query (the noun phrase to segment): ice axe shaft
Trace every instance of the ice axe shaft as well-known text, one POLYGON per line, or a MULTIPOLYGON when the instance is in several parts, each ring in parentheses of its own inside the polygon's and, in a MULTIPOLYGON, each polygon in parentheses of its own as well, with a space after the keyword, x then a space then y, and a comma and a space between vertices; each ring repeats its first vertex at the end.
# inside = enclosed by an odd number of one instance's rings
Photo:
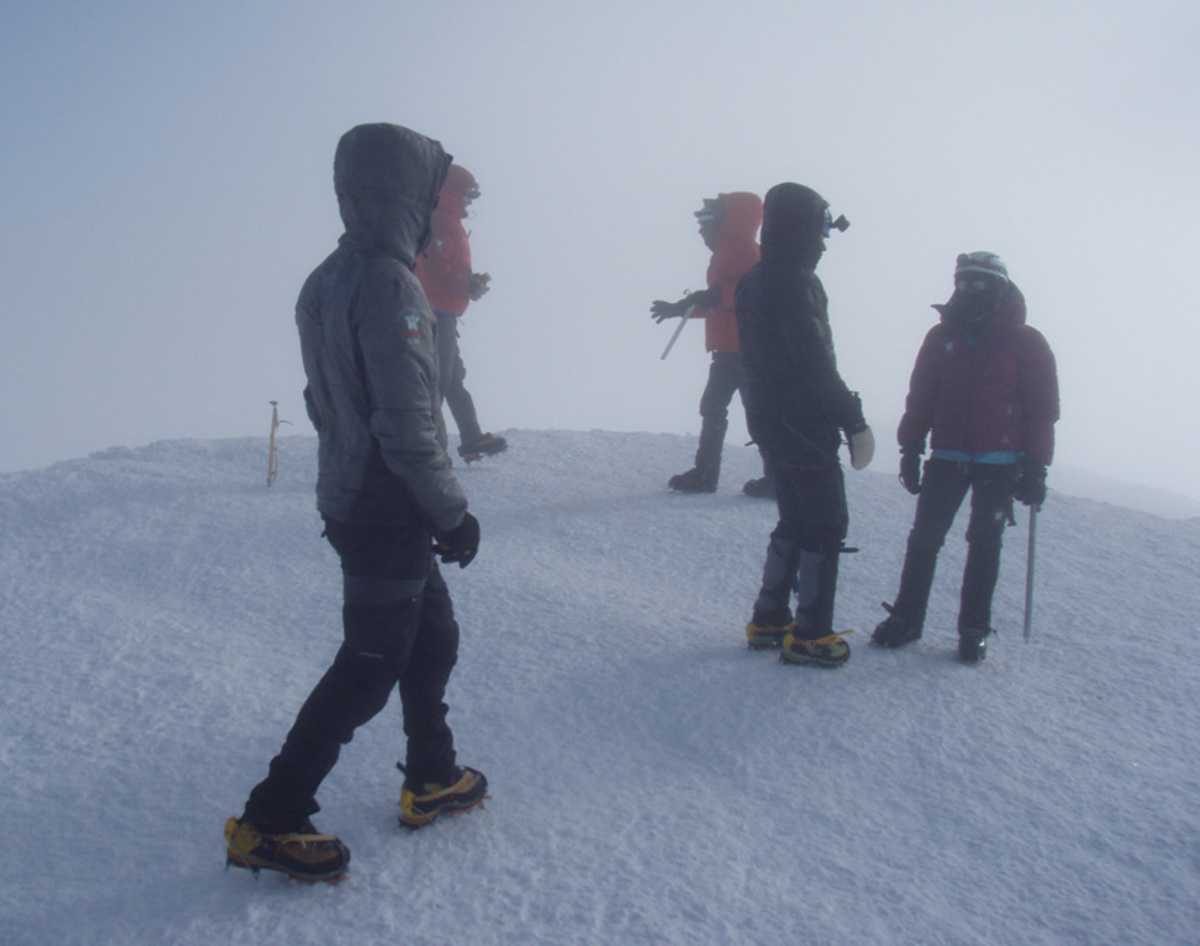
POLYGON ((669 354, 690 318, 695 306, 689 306, 685 311, 681 319, 679 325, 671 336, 659 359, 664 361, 669 354))
POLYGON ((277 401, 271 400, 272 409, 268 448, 267 475, 266 484, 269 488, 278 476, 278 459, 277 432, 281 425, 291 423, 278 417, 277 401))
POLYGON ((1029 519, 1029 531, 1027 551, 1023 637, 1026 642, 1030 641, 1032 627, 1033 601, 1036 548, 1036 528, 1038 513, 1038 507, 1031 505, 1029 519))

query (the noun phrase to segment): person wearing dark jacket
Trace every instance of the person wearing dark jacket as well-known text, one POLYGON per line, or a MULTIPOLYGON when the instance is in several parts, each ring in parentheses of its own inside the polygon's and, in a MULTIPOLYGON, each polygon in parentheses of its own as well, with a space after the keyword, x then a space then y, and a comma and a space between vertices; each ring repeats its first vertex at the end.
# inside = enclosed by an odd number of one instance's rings
POLYGON ((470 205, 481 193, 473 175, 460 165, 452 164, 447 173, 431 223, 431 239, 427 248, 417 259, 415 271, 436 317, 437 348, 442 396, 458 427, 460 438, 459 455, 468 461, 502 452, 508 447, 505 438, 481 429, 473 399, 465 386, 466 371, 459 345, 459 323, 471 302, 479 300, 491 287, 488 273, 476 273, 472 268, 469 234, 463 223, 470 205))
MULTIPOLYGON (((669 478, 670 489, 686 493, 713 493, 718 485, 724 441, 728 425, 728 409, 734 394, 743 388, 744 378, 734 303, 737 283, 760 258, 756 236, 762 217, 762 202, 757 195, 747 192, 729 192, 704 201, 702 209, 696 212, 701 238, 712 253, 706 275, 708 289, 690 293, 678 302, 655 300, 651 307, 652 317, 660 324, 668 318, 704 318, 706 349, 712 353, 708 378, 700 403, 702 425, 693 468, 669 478)), ((774 495, 773 483, 767 476, 746 482, 744 493, 765 498, 774 495)))
POLYGON ((466 567, 476 555, 481 532, 452 470, 438 432, 439 391, 432 312, 412 269, 430 232, 430 215, 451 158, 434 141, 395 124, 370 124, 353 128, 340 139, 334 161, 334 182, 345 231, 336 250, 307 277, 296 306, 296 319, 307 382, 304 400, 318 436, 317 504, 328 540, 340 557, 343 580, 343 642, 331 665, 306 700, 264 780, 252 789, 241 817, 228 819, 225 829, 228 864, 241 868, 275 870, 300 879, 334 881, 345 872, 351 853, 337 837, 317 832, 309 817, 319 810, 315 794, 357 728, 380 712, 397 686, 402 703, 407 750, 400 804, 400 823, 419 828, 444 812, 470 809, 483 801, 488 783, 480 771, 458 765, 443 695, 458 654, 459 632, 448 591, 433 556, 466 567))
POLYGON ((843 475, 838 456, 843 433, 849 440, 852 465, 858 470, 869 464, 874 450, 874 438, 864 419, 859 395, 850 391, 837 370, 826 293, 815 271, 832 228, 847 229, 844 217, 833 223, 827 202, 815 191, 792 182, 774 186, 765 198, 761 261, 742 280, 737 291, 737 313, 746 377, 743 393, 750 433, 763 454, 776 485, 779 521, 770 538, 760 588, 746 632, 750 648, 781 647, 781 659, 786 663, 840 666, 849 658, 849 646, 832 628, 839 559, 849 522, 843 475), (797 597, 794 616, 790 606, 793 589, 797 597))
POLYGON ((1026 302, 998 255, 980 251, 957 256, 953 293, 948 303, 934 307, 941 317, 922 343, 911 377, 906 408, 898 429, 901 484, 919 499, 908 541, 898 595, 871 639, 878 646, 897 648, 921 638, 939 550, 968 491, 973 496, 967 533, 968 553, 964 571, 958 618, 959 658, 973 664, 986 657, 986 639, 991 633, 991 603, 999 572, 1002 538, 1015 499, 1036 508, 1046 499, 1046 474, 1053 457, 1054 426, 1060 414, 1055 359, 1043 335, 1026 323, 1026 302), (932 452, 921 473, 921 456, 930 433, 932 452))

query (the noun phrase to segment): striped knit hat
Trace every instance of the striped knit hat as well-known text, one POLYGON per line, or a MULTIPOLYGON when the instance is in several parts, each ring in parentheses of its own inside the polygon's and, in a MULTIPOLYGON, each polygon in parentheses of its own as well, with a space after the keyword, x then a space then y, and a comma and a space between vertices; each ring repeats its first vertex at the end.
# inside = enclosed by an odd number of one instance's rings
POLYGON ((1007 268, 999 256, 994 253, 982 251, 959 254, 956 261, 955 276, 968 273, 983 273, 999 279, 1007 283, 1009 279, 1007 268))

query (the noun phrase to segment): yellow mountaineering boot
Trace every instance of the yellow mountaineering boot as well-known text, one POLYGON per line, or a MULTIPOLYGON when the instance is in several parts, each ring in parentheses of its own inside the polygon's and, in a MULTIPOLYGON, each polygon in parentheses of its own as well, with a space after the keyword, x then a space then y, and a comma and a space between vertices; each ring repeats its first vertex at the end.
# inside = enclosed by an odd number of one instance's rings
POLYGON ((294 879, 307 882, 337 882, 345 873, 350 860, 350 851, 338 837, 321 833, 306 819, 297 832, 269 833, 261 831, 250 822, 231 817, 226 822, 224 831, 227 851, 227 865, 254 871, 271 870, 280 872, 294 879))
POLYGON ((778 648, 782 645, 785 635, 796 628, 796 623, 787 609, 761 612, 756 610, 745 629, 749 649, 758 650, 778 648))
POLYGON ((780 657, 782 663, 801 665, 807 664, 824 667, 839 667, 848 661, 850 654, 849 644, 844 640, 845 631, 841 634, 833 633, 815 638, 798 637, 794 627, 784 636, 780 657))
POLYGON ((455 768, 456 776, 446 783, 427 782, 419 784, 410 783, 407 779, 403 785, 400 802, 400 822, 403 826, 414 829, 428 825, 443 813, 451 814, 464 812, 481 805, 487 796, 487 781, 483 773, 469 767, 455 768))

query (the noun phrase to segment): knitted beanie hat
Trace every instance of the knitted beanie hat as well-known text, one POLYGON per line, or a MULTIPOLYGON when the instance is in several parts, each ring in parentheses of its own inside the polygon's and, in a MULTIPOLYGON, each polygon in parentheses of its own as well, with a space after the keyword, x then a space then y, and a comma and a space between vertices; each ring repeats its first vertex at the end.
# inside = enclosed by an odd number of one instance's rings
POLYGON ((959 254, 956 261, 955 276, 968 273, 983 273, 999 279, 1007 283, 1009 279, 1007 268, 999 256, 994 253, 986 251, 977 251, 975 252, 959 254))

